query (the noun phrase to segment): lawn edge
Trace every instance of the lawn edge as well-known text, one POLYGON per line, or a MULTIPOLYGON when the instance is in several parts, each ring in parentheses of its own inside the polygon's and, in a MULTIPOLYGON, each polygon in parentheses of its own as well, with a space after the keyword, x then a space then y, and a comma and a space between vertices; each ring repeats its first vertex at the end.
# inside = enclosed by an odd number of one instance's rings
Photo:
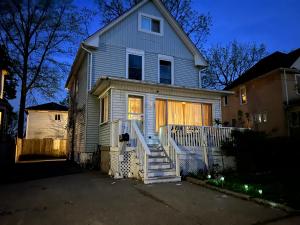
POLYGON ((250 196, 246 194, 236 192, 218 187, 208 184, 206 181, 200 180, 196 178, 190 177, 186 177, 186 180, 191 183, 205 187, 216 191, 230 195, 241 199, 251 201, 261 205, 268 206, 270 207, 279 209, 289 213, 298 214, 300 213, 300 210, 296 210, 288 206, 282 204, 259 198, 255 198, 250 196))

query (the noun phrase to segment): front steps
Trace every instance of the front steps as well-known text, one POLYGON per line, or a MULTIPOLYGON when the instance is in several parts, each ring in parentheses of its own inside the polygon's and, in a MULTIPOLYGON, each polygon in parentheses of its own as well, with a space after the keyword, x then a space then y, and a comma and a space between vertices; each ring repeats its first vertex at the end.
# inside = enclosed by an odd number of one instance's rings
POLYGON ((151 154, 149 157, 148 172, 148 178, 143 180, 145 184, 156 183, 173 182, 177 182, 181 181, 181 177, 176 176, 176 171, 173 167, 172 163, 166 154, 163 148, 158 144, 148 144, 151 154))

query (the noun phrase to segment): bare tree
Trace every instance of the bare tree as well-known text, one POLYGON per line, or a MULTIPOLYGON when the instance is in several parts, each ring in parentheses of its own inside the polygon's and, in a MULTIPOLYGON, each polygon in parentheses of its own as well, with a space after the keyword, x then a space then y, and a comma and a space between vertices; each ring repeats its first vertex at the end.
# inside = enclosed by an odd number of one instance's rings
MULTIPOLYGON (((198 48, 202 48, 204 43, 206 39, 209 34, 211 25, 211 16, 208 14, 203 14, 197 11, 192 9, 191 0, 162 0, 163 3, 178 23, 198 48)), ((102 19, 101 24, 105 25, 121 15, 128 10, 141 1, 142 0, 96 0, 97 3, 102 14, 102 19)))
POLYGON ((230 84, 241 75, 253 66, 257 62, 265 56, 266 56, 266 47, 262 44, 258 45, 254 44, 244 44, 234 41, 225 46, 217 45, 208 50, 206 56, 209 66, 202 77, 202 81, 203 87, 209 88, 220 89, 224 88, 230 84))
POLYGON ((59 88, 62 78, 68 73, 69 65, 67 57, 75 55, 73 51, 77 49, 73 47, 85 34, 85 26, 90 14, 87 9, 80 9, 72 4, 72 1, 67 0, 63 1, 39 0, 13 0, 9 1, 0 1, 0 41, 5 47, 10 57, 14 61, 13 73, 17 74, 19 80, 20 98, 18 125, 18 137, 23 138, 24 112, 28 95, 33 92, 42 94, 44 96, 52 97, 59 88))

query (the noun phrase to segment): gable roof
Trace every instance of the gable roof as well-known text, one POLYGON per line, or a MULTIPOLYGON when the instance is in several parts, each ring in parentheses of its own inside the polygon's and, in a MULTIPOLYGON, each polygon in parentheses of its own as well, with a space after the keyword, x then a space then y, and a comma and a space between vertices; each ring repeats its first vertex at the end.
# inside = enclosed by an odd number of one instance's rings
POLYGON ((262 59, 258 62, 252 67, 226 87, 225 88, 226 91, 246 82, 261 76, 276 69, 283 68, 291 68, 294 63, 300 56, 300 48, 297 49, 288 53, 284 53, 277 51, 273 53, 262 59))
POLYGON ((47 103, 34 106, 28 107, 27 106, 26 111, 31 110, 39 110, 44 111, 42 110, 49 111, 68 111, 68 107, 58 104, 54 102, 49 102, 51 103, 47 103))
POLYGON ((195 64, 196 66, 205 67, 208 65, 205 59, 198 49, 184 31, 178 23, 170 13, 165 7, 161 1, 162 0, 142 0, 137 4, 133 7, 117 18, 102 28, 98 30, 93 34, 88 37, 87 39, 82 42, 78 50, 70 72, 66 82, 65 87, 68 88, 68 85, 71 79, 72 75, 76 70, 82 59, 86 52, 83 48, 90 49, 98 47, 98 40, 99 36, 110 30, 113 27, 125 19, 145 4, 150 1, 154 2, 153 3, 158 9, 169 23, 179 37, 183 42, 188 49, 190 50, 194 57, 195 64))
POLYGON ((125 19, 138 9, 142 7, 145 4, 150 1, 154 2, 153 3, 158 9, 169 23, 176 33, 186 46, 192 53, 194 55, 195 65, 198 66, 206 67, 207 63, 203 56, 198 49, 187 35, 183 30, 182 28, 167 9, 161 1, 162 0, 143 0, 130 9, 126 12, 102 28, 97 31, 86 39, 84 42, 86 44, 94 47, 98 47, 98 37, 109 30, 116 25, 125 19))

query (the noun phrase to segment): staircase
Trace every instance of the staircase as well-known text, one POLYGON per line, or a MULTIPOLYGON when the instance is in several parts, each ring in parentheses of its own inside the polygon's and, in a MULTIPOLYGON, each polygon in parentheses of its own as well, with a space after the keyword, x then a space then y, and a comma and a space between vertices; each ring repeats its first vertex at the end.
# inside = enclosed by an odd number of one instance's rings
POLYGON ((181 181, 181 177, 176 176, 176 171, 172 163, 166 154, 166 153, 163 148, 160 144, 148 144, 151 154, 149 157, 148 172, 148 178, 144 180, 145 185, 146 184, 155 183, 172 182, 176 182, 181 181))

